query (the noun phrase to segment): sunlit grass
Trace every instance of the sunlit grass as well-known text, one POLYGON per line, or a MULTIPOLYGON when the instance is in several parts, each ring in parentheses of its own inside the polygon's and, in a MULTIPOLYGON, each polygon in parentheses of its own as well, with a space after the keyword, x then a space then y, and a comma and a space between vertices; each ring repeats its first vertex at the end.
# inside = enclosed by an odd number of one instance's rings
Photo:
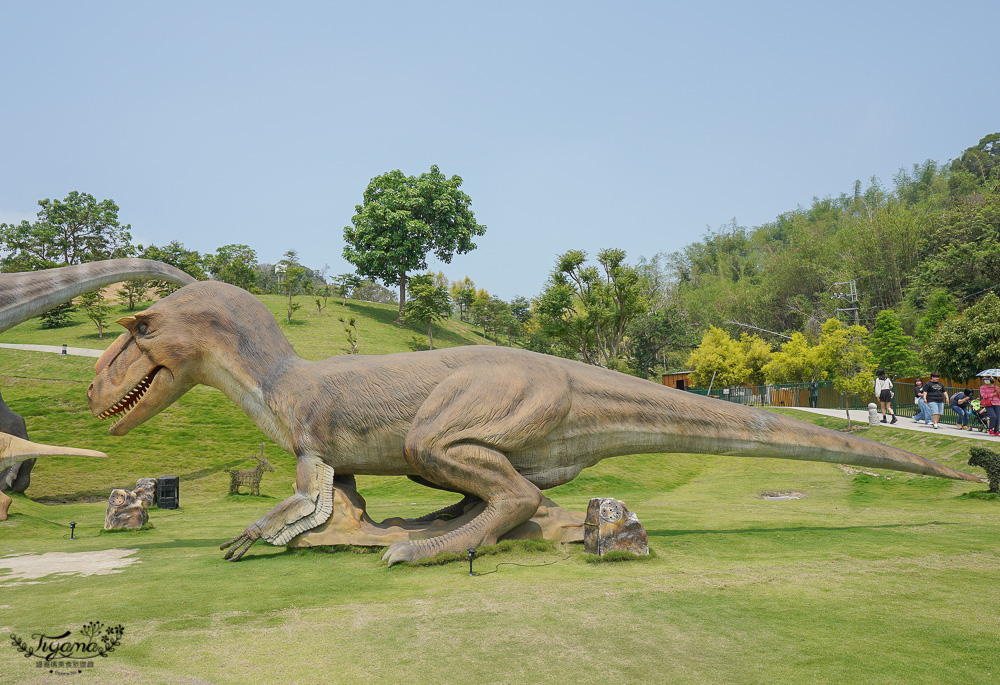
MULTIPOLYGON (((122 645, 87 676, 94 682, 361 682, 576 683, 598 675, 602 682, 725 683, 793 682, 882 683, 994 682, 1000 623, 995 588, 1000 580, 1000 501, 977 497, 987 486, 884 471, 853 476, 830 464, 692 455, 646 455, 608 459, 546 495, 570 509, 583 511, 591 497, 618 497, 641 518, 655 556, 641 563, 589 563, 580 545, 505 545, 474 561, 476 572, 497 572, 470 578, 466 558, 456 554, 452 563, 385 567, 378 552, 293 550, 257 543, 239 564, 224 562, 218 547, 291 493, 295 460, 270 443, 228 399, 213 389, 199 388, 124 438, 113 438, 86 410, 85 392, 94 360, 0 349, 0 389, 11 408, 26 416, 33 440, 105 450, 107 460, 60 457, 39 460, 27 495, 15 495, 9 521, 0 523, 0 555, 135 548, 139 562, 114 575, 46 577, 33 584, 7 581, 0 562, 0 633, 27 636, 40 630, 64 631, 93 620, 126 626, 122 645), (140 476, 179 475, 181 509, 150 511, 151 528, 137 533, 103 534, 106 499, 113 487, 131 487, 140 476), (264 475, 260 496, 228 495, 228 466, 250 466, 260 441, 276 471, 264 475), (762 500, 759 492, 792 489, 806 494, 797 501, 762 500), (69 521, 75 521, 77 540, 69 541, 69 521)), ((375 518, 423 514, 458 499, 398 477, 359 477, 359 486, 375 518)), ((962 469, 970 440, 881 427, 869 436, 962 469)), ((42 672, 8 645, 0 648, 2 682, 40 682, 42 672)), ((782 411, 836 427, 839 419, 782 411)))

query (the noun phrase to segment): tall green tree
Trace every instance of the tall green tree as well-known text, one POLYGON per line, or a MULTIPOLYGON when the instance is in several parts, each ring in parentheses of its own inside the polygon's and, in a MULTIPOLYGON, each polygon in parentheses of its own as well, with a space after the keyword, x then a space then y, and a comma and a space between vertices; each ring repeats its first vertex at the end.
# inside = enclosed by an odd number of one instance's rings
POLYGON ((648 379, 659 355, 666 347, 671 346, 679 349, 692 347, 689 331, 683 316, 676 306, 668 306, 648 311, 635 317, 628 325, 626 333, 626 343, 629 365, 638 377, 648 379))
POLYGON ((104 329, 108 322, 111 314, 111 310, 107 302, 100 291, 93 291, 81 295, 79 299, 80 307, 89 319, 93 321, 97 327, 99 339, 103 339, 103 335, 104 329))
POLYGON ((461 321, 467 321, 469 313, 476 296, 476 290, 475 283, 467 276, 460 281, 453 282, 449 288, 449 292, 453 301, 458 307, 461 321))
MULTIPOLYGON (((183 271, 198 280, 207 280, 206 262, 207 257, 194 250, 190 250, 178 241, 174 240, 163 246, 150 245, 139 252, 139 257, 159 261, 170 265, 183 271)), ((164 281, 151 281, 150 286, 154 288, 159 297, 165 297, 181 287, 176 284, 164 281)))
POLYGON ((287 295, 286 312, 286 323, 291 325, 291 318, 293 313, 301 308, 301 304, 294 300, 294 296, 303 292, 305 286, 308 282, 307 275, 307 270, 298 263, 296 250, 288 250, 279 263, 282 274, 278 286, 280 291, 287 295))
POLYGON ((956 382, 971 378, 984 369, 1000 367, 1000 297, 992 293, 988 293, 959 315, 940 324, 923 351, 924 362, 933 370, 956 382))
POLYGON ((846 325, 835 319, 829 319, 823 324, 820 345, 826 357, 835 388, 844 394, 848 400, 846 408, 849 427, 851 421, 849 412, 850 400, 856 397, 871 397, 874 389, 875 363, 866 342, 869 333, 865 327, 857 325, 846 325))
POLYGON ((910 336, 905 335, 896 313, 892 310, 882 310, 877 316, 875 325, 869 339, 868 344, 873 354, 876 366, 885 369, 889 377, 903 377, 919 375, 920 371, 916 353, 913 349, 914 341, 910 336))
POLYGON ((446 285, 436 285, 433 274, 424 274, 412 278, 410 282, 410 300, 406 303, 405 318, 408 323, 419 325, 426 325, 429 342, 429 349, 433 350, 433 336, 432 323, 449 318, 451 311, 451 300, 446 285))
MULTIPOLYGON (((362 286, 363 280, 359 275, 350 273, 344 273, 334 277, 334 284, 335 292, 343 298, 343 306, 347 306, 347 299, 362 286)), ((360 299, 355 295, 355 299, 360 299)))
POLYGON ((35 222, 23 221, 19 224, 0 224, 0 249, 8 253, 0 262, 5 271, 30 270, 83 263, 91 261, 133 256, 135 249, 131 244, 130 226, 120 224, 118 217, 119 208, 110 198, 99 202, 90 194, 71 191, 64 200, 43 199, 38 202, 40 208, 35 222))
POLYGON ((619 249, 604 249, 597 254, 597 265, 586 265, 587 252, 579 250, 571 250, 559 256, 556 265, 543 291, 534 303, 541 327, 547 335, 559 339, 568 347, 574 350, 581 361, 602 366, 616 366, 621 362, 625 352, 623 345, 627 329, 631 321, 649 309, 649 303, 644 297, 644 291, 638 270, 625 262, 626 253, 619 249))
POLYGON ((960 187, 963 173, 973 177, 980 185, 991 181, 1000 183, 1000 132, 996 132, 983 137, 977 145, 966 149, 960 157, 952 162, 951 169, 955 177, 956 182, 952 184, 953 188, 960 187))
POLYGON ((397 169, 371 179, 365 191, 362 205, 357 205, 352 225, 344 229, 344 258, 356 267, 361 275, 399 286, 399 319, 403 319, 408 273, 427 268, 426 256, 431 253, 442 262, 450 263, 454 254, 464 254, 476 248, 473 238, 485 234, 486 227, 477 223, 471 208, 471 200, 460 188, 462 180, 458 175, 446 178, 435 164, 418 177, 407 176, 397 169))
POLYGON ((257 255, 255 251, 246 244, 229 244, 217 248, 215 254, 206 257, 207 268, 214 279, 240 287, 251 292, 255 292, 257 255))
POLYGON ((932 292, 927 300, 925 310, 916 327, 916 333, 919 340, 924 343, 928 342, 934 335, 939 325, 943 322, 953 319, 958 313, 951 294, 947 290, 940 289, 932 292))

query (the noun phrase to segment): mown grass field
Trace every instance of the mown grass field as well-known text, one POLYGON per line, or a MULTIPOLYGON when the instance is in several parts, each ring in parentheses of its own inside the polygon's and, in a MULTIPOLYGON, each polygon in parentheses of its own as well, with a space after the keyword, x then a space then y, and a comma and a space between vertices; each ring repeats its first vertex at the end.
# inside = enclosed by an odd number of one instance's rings
MULTIPOLYGON (((476 571, 497 573, 469 578, 467 564, 384 567, 378 554, 292 550, 258 543, 239 564, 224 562, 218 547, 290 493, 295 463, 269 442, 265 454, 278 469, 265 475, 261 497, 228 496, 227 466, 249 466, 262 434, 219 391, 200 387, 124 438, 112 438, 86 408, 84 396, 94 360, 0 349, 0 388, 7 403, 26 418, 34 440, 107 451, 108 460, 55 457, 38 461, 27 496, 15 496, 9 521, 0 523, 0 556, 130 548, 139 561, 116 574, 12 580, 0 561, 0 634, 66 631, 93 620, 125 626, 121 647, 80 675, 52 676, 7 644, 0 648, 0 682, 297 683, 441 682, 502 683, 652 682, 661 683, 984 683, 998 680, 1000 632, 1000 501, 968 496, 986 486, 893 473, 851 475, 830 464, 690 455, 645 455, 606 460, 548 495, 565 507, 583 511, 590 497, 613 496, 624 500, 645 525, 655 557, 645 562, 589 564, 578 544, 540 551, 517 549, 476 560, 476 571), (113 487, 131 487, 138 477, 180 475, 181 509, 150 511, 151 529, 132 533, 102 533, 107 495, 113 487), (806 497, 789 501, 762 500, 759 492, 797 490, 806 497), (69 541, 69 521, 77 521, 77 540, 69 541)), ((358 480, 374 518, 421 514, 451 502, 453 497, 397 478, 365 477, 358 480)), ((962 438, 879 427, 864 434, 962 469, 969 444, 962 438)), ((309 320, 286 328, 295 343, 323 353, 309 320)), ((33 332, 15 329, 0 340, 24 342, 33 332)), ((839 428, 839 418, 814 417, 818 423, 839 428)), ((402 344, 385 330, 385 347, 402 344)))
MULTIPOLYGON (((302 307, 293 314, 291 324, 286 323, 287 297, 263 294, 260 298, 272 313, 300 356, 314 361, 338 354, 344 354, 348 348, 343 325, 337 318, 355 317, 361 354, 382 354, 409 350, 414 335, 425 350, 427 344, 426 327, 399 327, 391 324, 397 318, 397 306, 349 299, 345 307, 341 298, 331 297, 319 315, 313 298, 302 295, 294 299, 302 307)), ((72 314, 72 324, 58 329, 43 329, 39 318, 32 319, 0 334, 0 343, 22 343, 56 345, 66 344, 71 347, 104 349, 124 330, 113 322, 132 313, 123 305, 111 304, 104 339, 99 339, 96 325, 78 311, 72 314)), ((448 320, 433 326, 434 347, 476 344, 493 344, 483 334, 482 330, 457 320, 448 320)), ((153 302, 144 302, 137 309, 147 308, 153 302)))

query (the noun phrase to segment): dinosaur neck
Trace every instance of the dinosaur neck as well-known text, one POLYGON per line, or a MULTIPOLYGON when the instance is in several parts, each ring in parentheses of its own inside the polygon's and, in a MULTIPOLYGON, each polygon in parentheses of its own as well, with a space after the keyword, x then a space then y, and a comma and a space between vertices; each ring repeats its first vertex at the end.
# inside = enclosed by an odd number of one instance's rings
POLYGON ((82 294, 115 283, 136 278, 149 278, 184 285, 196 282, 191 276, 167 264, 147 259, 115 259, 38 271, 0 274, 0 332, 82 294))
POLYGON ((267 318, 233 317, 235 332, 233 344, 213 348, 211 362, 207 365, 204 383, 218 389, 238 405, 265 434, 289 452, 296 453, 294 415, 297 396, 294 390, 307 374, 305 370, 309 363, 298 356, 269 313, 267 318), (242 321, 256 321, 251 331, 242 321))

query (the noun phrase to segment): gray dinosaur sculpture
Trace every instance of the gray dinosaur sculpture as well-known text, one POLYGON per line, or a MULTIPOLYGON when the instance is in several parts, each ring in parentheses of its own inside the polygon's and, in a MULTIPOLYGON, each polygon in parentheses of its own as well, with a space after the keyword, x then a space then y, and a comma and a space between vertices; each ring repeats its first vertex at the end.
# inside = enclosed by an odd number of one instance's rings
POLYGON ((700 453, 823 461, 897 470, 976 482, 981 479, 895 448, 742 405, 721 402, 578 362, 511 348, 479 346, 377 356, 349 355, 312 363, 298 357, 263 303, 242 289, 216 282, 200 282, 183 288, 144 311, 118 321, 127 329, 100 357, 87 397, 95 417, 115 420, 108 432, 120 437, 157 414, 199 383, 216 387, 237 403, 262 431, 297 459, 295 493, 224 545, 226 559, 239 560, 258 538, 279 545, 325 522, 332 512, 334 479, 351 484, 356 474, 407 476, 420 483, 485 501, 485 509, 468 522, 440 536, 391 544, 383 557, 390 564, 495 543, 499 536, 533 516, 542 498, 541 490, 569 482, 585 468, 612 456, 657 452, 700 453))
MULTIPOLYGON (((0 273, 0 332, 89 291, 129 279, 144 278, 167 281, 181 285, 193 283, 195 279, 173 267, 156 261, 143 259, 115 259, 32 272, 0 273)), ((33 449, 21 444, 29 439, 23 418, 11 411, 0 396, 0 433, 12 435, 22 441, 16 443, 0 442, 0 520, 4 520, 11 501, 2 491, 24 492, 30 482, 30 473, 36 457, 58 455, 107 456, 99 452, 37 444, 33 449)))

